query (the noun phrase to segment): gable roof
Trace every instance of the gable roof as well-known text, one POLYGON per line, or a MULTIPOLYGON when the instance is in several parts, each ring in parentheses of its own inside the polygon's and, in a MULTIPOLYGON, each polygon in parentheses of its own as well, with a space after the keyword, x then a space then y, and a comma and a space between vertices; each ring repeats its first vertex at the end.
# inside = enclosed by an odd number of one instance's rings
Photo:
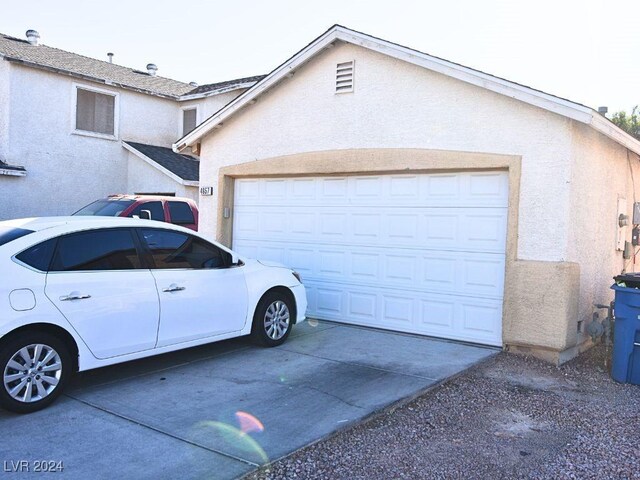
POLYGON ((193 186, 197 186, 199 179, 199 160, 192 156, 176 153, 170 148, 127 141, 123 141, 123 147, 137 156, 155 168, 161 171, 182 185, 193 186))
POLYGON ((76 77, 82 79, 162 97, 177 100, 188 100, 216 94, 240 88, 248 88, 264 76, 250 77, 196 87, 187 83, 155 75, 151 75, 147 72, 138 70, 40 44, 32 45, 27 41, 0 33, 0 57, 10 62, 76 77))
POLYGON ((173 150, 177 152, 194 145, 245 106, 252 103, 259 96, 274 87, 298 68, 311 60, 324 49, 331 48, 336 41, 349 43, 387 55, 392 57, 495 92, 586 124, 637 154, 640 154, 640 142, 622 130, 590 107, 483 72, 357 31, 339 25, 335 25, 271 72, 251 88, 240 95, 187 134, 173 144, 173 150))

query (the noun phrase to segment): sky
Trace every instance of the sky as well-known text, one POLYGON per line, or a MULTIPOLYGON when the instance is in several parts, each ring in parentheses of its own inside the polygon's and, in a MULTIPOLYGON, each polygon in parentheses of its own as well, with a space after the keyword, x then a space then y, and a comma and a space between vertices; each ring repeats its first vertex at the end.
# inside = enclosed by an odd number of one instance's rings
POLYGON ((267 73, 336 23, 593 107, 608 106, 610 112, 627 110, 640 103, 640 1, 636 0, 437 0, 325 0, 321 2, 298 0, 245 1, 163 0, 32 0, 26 1, 0 0, 0 32, 22 38, 28 28, 38 30, 43 44, 105 60, 107 52, 114 52, 114 63, 144 70, 147 63, 155 63, 161 76, 203 84, 267 73))

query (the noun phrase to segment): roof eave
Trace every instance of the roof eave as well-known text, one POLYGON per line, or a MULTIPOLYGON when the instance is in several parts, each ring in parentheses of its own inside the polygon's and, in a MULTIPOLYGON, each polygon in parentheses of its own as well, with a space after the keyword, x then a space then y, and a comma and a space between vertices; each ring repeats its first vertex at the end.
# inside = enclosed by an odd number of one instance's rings
POLYGON ((640 155, 640 141, 629 134, 620 128, 612 122, 593 110, 591 120, 589 123, 594 129, 623 146, 629 150, 639 155, 640 155))
POLYGON ((7 168, 3 166, 0 166, 0 175, 9 176, 18 176, 22 177, 27 175, 27 171, 24 169, 7 168))
POLYGON ((161 165, 129 144, 125 141, 120 142, 124 148, 138 157, 150 165, 171 178, 178 183, 185 186, 190 186, 199 187, 199 181, 186 180, 177 175, 161 165))
POLYGON ((600 115, 589 107, 537 90, 432 56, 380 39, 336 25, 322 35, 245 92, 220 110, 192 131, 174 143, 172 148, 177 153, 195 144, 214 129, 221 126, 226 119, 281 81, 289 74, 312 58, 317 53, 338 39, 376 51, 489 90, 588 125, 635 153, 640 154, 640 142, 600 115))
POLYGON ((247 82, 209 91, 198 94, 184 95, 179 97, 178 101, 182 102, 185 101, 198 99, 205 98, 245 88, 249 88, 256 84, 256 80, 251 82, 247 82))
POLYGON ((279 82, 293 71, 308 61, 317 53, 337 40, 343 41, 385 54, 428 69, 533 105, 587 124, 591 122, 591 108, 502 79, 380 39, 337 25, 333 27, 234 100, 185 136, 173 144, 174 151, 179 153, 187 147, 195 144, 234 113, 279 82))
POLYGON ((53 67, 47 66, 5 55, 0 54, 0 58, 10 62, 28 67, 68 76, 105 85, 145 94, 172 100, 180 100, 178 96, 164 94, 123 84, 92 76, 53 67))
POLYGON ((195 144, 205 135, 217 126, 222 123, 223 120, 242 108, 249 102, 268 90, 274 86, 294 70, 299 67, 332 42, 336 40, 337 36, 336 26, 332 28, 319 37, 289 60, 278 67, 249 89, 240 95, 212 116, 186 135, 175 142, 172 146, 174 152, 179 153, 187 147, 195 144))

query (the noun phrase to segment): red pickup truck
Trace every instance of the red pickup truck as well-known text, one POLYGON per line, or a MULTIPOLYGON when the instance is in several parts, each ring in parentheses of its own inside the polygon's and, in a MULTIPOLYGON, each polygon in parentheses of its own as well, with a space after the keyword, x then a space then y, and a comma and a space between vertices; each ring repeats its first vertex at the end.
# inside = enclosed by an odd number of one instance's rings
POLYGON ((198 209, 194 201, 188 198, 144 195, 126 195, 111 195, 106 198, 98 200, 77 211, 72 215, 86 215, 132 217, 134 216, 176 224, 197 231, 198 227, 198 209))

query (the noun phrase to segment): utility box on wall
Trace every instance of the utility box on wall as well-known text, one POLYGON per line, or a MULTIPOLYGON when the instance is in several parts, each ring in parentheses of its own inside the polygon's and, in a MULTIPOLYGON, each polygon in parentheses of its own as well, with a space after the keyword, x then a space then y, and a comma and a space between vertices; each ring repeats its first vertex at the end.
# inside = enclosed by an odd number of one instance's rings
POLYGON ((634 202, 633 209, 632 223, 635 225, 640 225, 640 202, 634 202))
POLYGON ((617 227, 616 246, 617 251, 624 251, 625 247, 625 243, 627 231, 628 218, 627 213, 627 208, 626 199, 622 198, 618 198, 617 215, 617 219, 618 223, 617 227))

